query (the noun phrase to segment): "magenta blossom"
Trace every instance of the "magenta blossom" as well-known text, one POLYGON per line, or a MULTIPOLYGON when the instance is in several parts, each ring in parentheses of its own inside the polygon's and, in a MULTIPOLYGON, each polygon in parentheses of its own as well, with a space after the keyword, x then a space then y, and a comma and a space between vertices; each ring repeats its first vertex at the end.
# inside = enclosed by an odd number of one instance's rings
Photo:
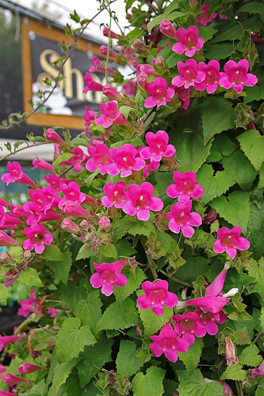
POLYGON ((171 38, 175 39, 176 37, 176 31, 174 27, 172 26, 171 22, 165 19, 160 23, 160 31, 165 35, 171 38))
POLYGON ((107 296, 111 295, 113 292, 113 284, 117 287, 125 286, 127 282, 126 276, 120 273, 122 269, 126 264, 126 260, 122 260, 111 264, 103 263, 100 265, 93 263, 94 267, 97 272, 92 275, 90 279, 90 283, 94 288, 98 288, 102 287, 101 292, 107 296))
POLYGON ((108 147, 103 144, 99 144, 94 147, 95 146, 89 146, 88 148, 88 152, 91 157, 86 163, 86 167, 88 171, 93 172, 99 168, 101 175, 105 174, 109 165, 109 164, 113 163, 113 161, 110 156, 111 151, 108 147))
POLYGON ((173 293, 168 291, 168 281, 162 280, 154 283, 147 281, 142 284, 142 288, 146 294, 140 296, 137 300, 137 304, 140 309, 147 309, 151 307, 153 312, 159 316, 161 316, 164 310, 163 305, 172 308, 176 306, 178 302, 178 297, 173 293))
POLYGON ((48 128, 46 132, 46 138, 54 143, 59 144, 57 145, 63 146, 65 145, 65 141, 59 136, 57 132, 55 132, 52 128, 48 128))
POLYGON ((35 189, 36 188, 37 188, 36 184, 23 172, 21 167, 19 163, 15 161, 13 163, 9 162, 7 164, 7 168, 10 173, 5 173, 1 178, 2 182, 6 182, 7 187, 10 183, 16 182, 28 185, 35 189))
POLYGON ((105 84, 103 88, 103 94, 109 98, 109 99, 113 100, 122 101, 124 99, 122 95, 118 92, 109 84, 105 84))
POLYGON ((182 315, 178 314, 173 316, 172 319, 175 323, 174 328, 177 334, 187 341, 189 345, 192 345, 195 341, 195 336, 200 338, 205 336, 206 332, 206 330, 202 323, 200 321, 198 316, 196 312, 187 312, 182 315))
POLYGON ((200 17, 198 17, 196 22, 201 25, 205 26, 210 22, 211 22, 217 17, 217 13, 215 12, 214 11, 208 20, 208 18, 210 7, 210 5, 202 4, 201 6, 201 10, 203 10, 203 12, 200 17))
POLYGON ((138 220, 148 221, 150 217, 150 210, 156 211, 160 211, 163 207, 163 203, 161 199, 157 197, 152 197, 154 190, 153 185, 148 182, 144 182, 141 186, 134 184, 130 185, 127 190, 127 200, 122 208, 125 213, 131 216, 137 215, 138 220))
POLYGON ((100 107, 103 114, 104 115, 100 115, 96 118, 95 123, 97 125, 103 125, 104 129, 109 127, 113 124, 130 125, 128 121, 126 119, 121 113, 116 102, 112 101, 109 101, 108 104, 100 103, 100 107))
POLYGON ((4 337, 0 335, 0 351, 2 351, 5 346, 19 339, 20 337, 20 335, 16 336, 6 336, 4 337))
POLYGON ((54 167, 52 165, 45 161, 36 157, 37 158, 32 161, 33 166, 32 169, 40 169, 55 173, 54 167))
POLYGON ((12 238, 7 235, 7 234, 0 230, 0 246, 5 246, 7 247, 14 246, 18 245, 18 242, 12 238))
POLYGON ((121 208, 124 206, 126 199, 126 192, 125 194, 126 187, 126 183, 124 182, 117 182, 116 184, 108 183, 106 183, 103 190, 106 195, 101 198, 102 202, 104 206, 109 207, 121 208))
POLYGON ((245 238, 244 237, 240 237, 241 233, 241 229, 239 226, 235 226, 237 227, 233 227, 230 231, 227 227, 224 227, 218 230, 217 235, 219 239, 215 241, 213 248, 213 250, 217 253, 223 253, 225 250, 229 256, 233 259, 234 259, 237 253, 237 249, 243 251, 247 250, 250 246, 250 245, 249 241, 245 238))
POLYGON ((200 226, 202 222, 201 218, 199 214, 195 212, 190 213, 192 205, 192 201, 189 201, 184 204, 182 203, 177 203, 172 206, 170 214, 170 218, 168 226, 171 231, 178 234, 182 228, 183 235, 188 238, 192 237, 194 230, 191 226, 196 226, 194 227, 200 226))
POLYGON ((131 175, 133 170, 136 171, 143 169, 145 166, 145 162, 141 157, 136 157, 138 153, 135 147, 129 144, 125 144, 120 148, 115 146, 112 151, 112 159, 116 162, 109 165, 107 171, 108 175, 117 175, 119 172, 121 177, 126 177, 131 175))
POLYGON ((171 326, 168 322, 161 330, 159 335, 154 335, 150 337, 154 342, 150 344, 150 348, 156 357, 160 357, 164 353, 165 357, 169 360, 175 363, 178 358, 177 352, 184 353, 188 350, 189 346, 188 342, 181 338, 177 336, 177 332, 173 331, 171 326))
POLYGON ((204 191, 202 187, 196 181, 196 174, 193 172, 186 172, 183 174, 178 171, 173 172, 173 177, 175 184, 169 185, 167 188, 166 193, 169 197, 174 198, 178 198, 179 201, 185 203, 190 200, 191 197, 195 199, 199 198, 203 195, 204 191))
POLYGON ((11 386, 14 386, 18 384, 24 383, 28 383, 27 381, 21 378, 10 373, 5 373, 2 378, 2 380, 5 384, 6 383, 11 386))
POLYGON ((254 369, 250 369, 249 371, 250 375, 250 378, 256 378, 264 375, 264 360, 258 367, 254 369))
POLYGON ((84 165, 87 162, 88 158, 88 156, 84 154, 83 150, 81 148, 77 147, 75 147, 70 153, 74 155, 68 160, 61 163, 61 166, 72 166, 72 168, 74 171, 79 173, 79 172, 83 171, 83 167, 80 165, 84 165))
POLYGON ((199 70, 197 63, 194 59, 188 59, 185 63, 180 61, 179 61, 177 65, 180 76, 177 76, 172 79, 172 84, 178 87, 180 87, 184 86, 184 88, 189 88, 190 86, 194 86, 194 88, 199 90, 199 85, 205 78, 205 74, 204 72, 199 70))
POLYGON ((29 363, 24 363, 18 367, 18 372, 21 374, 26 374, 34 372, 40 370, 44 369, 44 367, 40 367, 40 366, 29 363))
MULTIPOLYGON (((89 72, 94 72, 99 71, 97 72, 105 73, 106 69, 102 61, 99 60, 98 57, 94 56, 92 60, 93 65, 89 70, 89 72)), ((114 70, 110 68, 108 68, 108 74, 113 75, 115 75, 116 74, 114 70)))
POLYGON ((146 140, 149 146, 150 147, 143 147, 140 151, 140 156, 145 160, 150 159, 151 163, 152 161, 156 162, 160 162, 163 157, 165 158, 172 157, 175 153, 175 148, 172 144, 168 145, 169 138, 168 134, 164 131, 159 131, 155 134, 149 131, 145 136, 146 140))
POLYGON ((97 112, 91 110, 90 107, 86 106, 85 107, 86 112, 83 117, 85 121, 85 126, 88 127, 92 124, 94 120, 97 113, 97 112))
POLYGON ((72 201, 78 204, 93 203, 95 202, 95 200, 86 194, 82 193, 79 186, 76 182, 71 182, 67 185, 68 184, 63 184, 62 187, 62 191, 66 198, 61 198, 58 207, 61 208, 64 202, 68 200, 72 201))
POLYGON ((34 249, 37 254, 42 254, 45 248, 44 244, 45 245, 50 245, 53 239, 52 235, 48 233, 45 233, 46 230, 44 226, 36 223, 33 223, 31 227, 24 229, 24 233, 29 239, 25 240, 23 243, 23 248, 25 249, 29 249, 30 251, 34 249))
POLYGON ((218 327, 216 323, 223 323, 227 320, 227 316, 221 309, 219 312, 215 313, 209 312, 205 310, 206 309, 202 307, 199 311, 199 309, 195 311, 199 317, 200 322, 204 327, 206 331, 209 335, 213 335, 217 334, 218 330, 218 327))
POLYGON ((83 90, 83 93, 87 93, 89 90, 94 91, 101 91, 103 90, 103 86, 101 84, 94 82, 92 77, 89 72, 84 75, 84 81, 86 85, 83 90))
POLYGON ((191 92, 191 91, 189 88, 185 89, 184 86, 178 87, 171 85, 176 93, 178 94, 178 97, 181 102, 181 104, 185 110, 187 110, 190 104, 191 100, 190 96, 191 92))
POLYGON ((220 75, 219 85, 224 88, 229 89, 232 87, 237 93, 241 93, 243 90, 243 85, 250 86, 254 86, 258 81, 257 77, 251 73, 247 73, 249 68, 249 63, 247 59, 242 59, 237 63, 232 60, 228 61, 224 66, 225 73, 221 72, 220 75))
POLYGON ((109 30, 107 27, 104 27, 103 31, 103 35, 106 37, 109 37, 109 32, 110 34, 110 38, 114 38, 117 39, 119 38, 118 34, 117 34, 110 30, 110 33, 109 30))
POLYGON ((203 71, 205 74, 205 78, 201 83, 196 85, 196 89, 201 91, 206 89, 207 93, 212 93, 216 91, 220 78, 220 72, 219 74, 220 67, 220 63, 216 60, 210 60, 207 65, 203 62, 200 62, 198 65, 199 70, 203 71))
POLYGON ((190 26, 187 30, 183 28, 179 28, 176 33, 175 36, 179 43, 175 43, 172 48, 173 51, 181 55, 184 51, 186 56, 191 57, 195 54, 195 52, 199 50, 203 47, 204 43, 205 40, 203 38, 199 37, 199 29, 195 26, 190 26))
POLYGON ((160 77, 159 77, 155 79, 153 83, 147 83, 145 87, 146 92, 151 96, 145 99, 144 105, 146 108, 150 108, 155 106, 159 107, 162 105, 166 105, 167 101, 170 101, 172 97, 173 97, 175 93, 173 89, 171 88, 167 88, 167 83, 165 79, 160 77))

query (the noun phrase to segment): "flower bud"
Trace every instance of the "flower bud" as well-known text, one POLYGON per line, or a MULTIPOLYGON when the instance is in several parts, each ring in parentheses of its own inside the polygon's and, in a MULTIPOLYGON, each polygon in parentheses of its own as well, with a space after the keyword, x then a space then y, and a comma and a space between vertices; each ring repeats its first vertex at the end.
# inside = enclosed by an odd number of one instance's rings
POLYGON ((126 19, 129 20, 131 19, 132 15, 129 13, 126 14, 126 19))
POLYGON ((146 43, 141 42, 140 40, 136 39, 133 44, 133 46, 137 53, 143 56, 148 54, 147 53, 150 51, 150 46, 145 44, 146 43))
POLYGON ((175 28, 172 26, 171 22, 165 19, 161 22, 160 27, 160 31, 167 36, 172 38, 176 38, 175 33, 176 35, 176 31, 175 28))
MULTIPOLYGON (((106 56, 107 56, 108 51, 108 47, 103 45, 101 46, 100 47, 100 51, 101 55, 106 56)), ((116 58, 118 56, 117 52, 113 51, 115 50, 109 49, 109 56, 112 57, 116 58)))
POLYGON ((46 138, 51 141, 60 145, 65 145, 65 142, 53 129, 49 128, 48 130, 47 128, 46 134, 46 138))
POLYGON ((157 67, 160 69, 163 69, 164 65, 164 60, 160 55, 156 60, 155 62, 157 67))
POLYGON ((80 228, 72 221, 68 218, 64 218, 61 224, 61 228, 66 231, 73 234, 78 234, 80 232, 80 228))
MULTIPOLYGON (((103 30, 103 34, 105 37, 109 37, 109 29, 105 27, 103 30)), ((118 34, 117 34, 112 31, 110 31, 110 38, 114 38, 117 39, 119 38, 118 34)))
POLYGON ((103 94, 109 98, 109 99, 113 100, 122 101, 123 99, 122 95, 115 90, 110 84, 105 84, 103 88, 103 94))
POLYGON ((2 378, 2 380, 3 382, 8 384, 9 385, 14 386, 21 383, 27 383, 27 381, 21 378, 10 373, 5 373, 2 378))
POLYGON ((189 2, 191 6, 191 10, 194 11, 195 11, 197 3, 197 0, 189 0, 189 2))
POLYGON ((225 338, 226 346, 226 361, 228 366, 230 366, 233 364, 237 364, 238 362, 238 358, 236 355, 235 347, 232 341, 229 337, 227 337, 225 338))
POLYGON ((82 220, 80 224, 80 227, 86 230, 90 227, 90 224, 86 221, 88 220, 82 220))
POLYGON ((28 250, 26 250, 23 254, 23 256, 25 260, 29 260, 31 257, 32 256, 30 251, 28 250))
POLYGON ((5 253, 2 253, 0 257, 1 257, 1 261, 6 261, 6 263, 9 259, 9 257, 8 253, 4 252, 5 253))
POLYGON ((205 223, 203 224, 211 224, 215 221, 217 217, 217 213, 215 209, 211 208, 210 209, 208 213, 203 222, 205 223))
POLYGON ((148 75, 144 72, 140 72, 137 76, 137 81, 140 86, 144 89, 145 89, 145 87, 148 82, 148 75))
POLYGON ((109 218, 108 218, 105 216, 104 216, 100 219, 99 224, 100 228, 103 230, 107 231, 109 230, 111 225, 110 226, 110 222, 109 218))
POLYGON ((40 366, 29 363, 24 363, 18 367, 18 372, 21 374, 26 374, 34 372, 40 370, 44 369, 44 367, 40 367, 40 366))
POLYGON ((2 231, 0 229, 0 246, 5 246, 7 247, 14 246, 18 245, 18 242, 12 238, 10 237, 2 231))

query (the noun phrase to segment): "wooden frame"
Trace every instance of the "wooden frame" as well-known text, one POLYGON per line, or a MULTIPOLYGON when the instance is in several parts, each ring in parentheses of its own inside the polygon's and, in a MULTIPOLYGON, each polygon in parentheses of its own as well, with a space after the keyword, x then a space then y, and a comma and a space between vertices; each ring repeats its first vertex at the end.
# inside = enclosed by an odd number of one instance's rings
MULTIPOLYGON (((39 36, 53 41, 57 43, 64 40, 69 45, 71 42, 70 38, 66 36, 64 32, 53 27, 48 27, 33 20, 26 17, 22 17, 21 26, 22 38, 21 42, 22 48, 22 58, 23 92, 23 97, 24 111, 30 113, 32 109, 29 104, 29 101, 32 97, 32 85, 33 79, 32 60, 30 40, 28 34, 30 31, 34 31, 39 36)), ((26 124, 46 127, 59 126, 66 128, 78 130, 84 130, 84 120, 80 117, 69 115, 59 115, 51 114, 35 113, 26 120, 26 124)), ((89 50, 101 57, 99 47, 93 43, 80 38, 78 41, 80 51, 86 52, 89 50)))

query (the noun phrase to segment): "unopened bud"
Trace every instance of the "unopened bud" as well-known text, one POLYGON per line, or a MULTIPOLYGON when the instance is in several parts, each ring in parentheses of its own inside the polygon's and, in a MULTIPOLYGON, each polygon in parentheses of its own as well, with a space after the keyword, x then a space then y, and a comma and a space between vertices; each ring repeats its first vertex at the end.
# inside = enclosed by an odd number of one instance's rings
POLYGON ((175 33, 176 35, 176 31, 175 29, 172 25, 171 22, 165 19, 161 22, 160 27, 160 31, 165 35, 172 38, 176 38, 175 33))
POLYGON ((27 383, 27 381, 21 378, 10 373, 5 373, 2 378, 2 380, 5 384, 6 383, 11 386, 14 386, 21 383, 27 383))
POLYGON ((49 128, 48 130, 47 128, 46 134, 46 138, 54 143, 59 144, 61 147, 61 145, 65 145, 65 142, 53 129, 49 128))
POLYGON ((145 88, 145 87, 148 82, 148 76, 145 72, 141 72, 137 75, 137 79, 138 85, 140 85, 144 90, 145 88))
POLYGON ((150 46, 149 46, 137 39, 136 39, 133 44, 133 46, 137 53, 144 56, 145 55, 150 51, 150 46))
MULTIPOLYGON (((105 27, 103 30, 103 34, 105 37, 109 37, 109 29, 105 27)), ((117 34, 112 31, 110 31, 110 38, 113 38, 118 39, 118 34, 117 34)))
POLYGON ((108 231, 110 228, 111 227, 109 218, 108 218, 105 216, 104 216, 100 219, 99 224, 100 228, 105 231, 108 231))
POLYGON ((164 65, 164 60, 160 55, 156 60, 155 62, 157 67, 160 69, 163 69, 164 65))
MULTIPOLYGON (((101 46, 100 47, 100 52, 103 56, 107 56, 108 51, 108 47, 103 45, 101 46)), ((116 58, 118 54, 114 50, 110 49, 109 50, 109 56, 112 57, 116 58)))
POLYGON ((217 213, 215 209, 211 208, 210 209, 208 213, 203 222, 205 223, 203 224, 211 224, 215 221, 217 217, 217 213))
POLYGON ((121 101, 123 100, 123 96, 119 93, 109 84, 105 84, 103 88, 103 94, 108 97, 108 98, 112 100, 121 101))
POLYGON ((68 218, 64 218, 61 224, 61 228, 66 231, 73 234, 78 234, 80 232, 80 228, 72 221, 68 218))
POLYGON ((25 260, 29 260, 31 257, 32 256, 30 251, 28 250, 26 250, 23 254, 23 256, 25 260))
POLYGON ((80 227, 86 230, 90 227, 90 224, 86 221, 88 220, 82 220, 80 224, 80 227))
POLYGON ((42 367, 29 363, 24 363, 18 367, 18 372, 21 374, 26 374, 34 372, 40 370, 44 369, 44 367, 42 367))
POLYGON ((8 253, 4 252, 5 253, 2 253, 0 257, 1 257, 1 261, 8 261, 9 257, 8 253))
POLYGON ((129 13, 126 14, 126 19, 129 20, 131 19, 132 15, 129 13))

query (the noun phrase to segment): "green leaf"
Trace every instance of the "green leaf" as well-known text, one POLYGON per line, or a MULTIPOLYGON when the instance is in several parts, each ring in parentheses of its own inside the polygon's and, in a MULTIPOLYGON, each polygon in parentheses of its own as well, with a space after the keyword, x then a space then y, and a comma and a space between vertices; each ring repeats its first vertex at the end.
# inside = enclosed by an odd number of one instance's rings
POLYGON ((235 179, 237 183, 238 183, 242 190, 250 190, 251 187, 257 175, 256 171, 246 156, 239 150, 236 150, 231 156, 222 158, 222 163, 226 172, 235 179))
POLYGON ((114 293, 117 300, 124 300, 131 294, 140 287, 141 283, 146 279, 146 275, 145 274, 140 268, 141 267, 137 267, 135 271, 132 268, 129 273, 124 273, 127 278, 127 283, 125 286, 119 287, 114 286, 114 293))
POLYGON ((131 9, 131 7, 136 0, 125 0, 126 6, 126 13, 130 7, 131 9))
POLYGON ((208 60, 214 59, 218 60, 225 59, 231 55, 233 51, 234 47, 233 42, 221 42, 223 43, 215 44, 207 44, 204 49, 204 55, 208 60))
POLYGON ((227 137, 224 133, 220 133, 222 134, 220 135, 215 136, 211 149, 210 154, 207 158, 207 163, 214 162, 218 162, 221 160, 222 156, 228 156, 233 153, 238 146, 238 145, 231 141, 229 137, 227 137))
POLYGON ((6 306, 8 293, 8 288, 6 288, 4 284, 0 284, 0 302, 5 304, 6 306))
POLYGON ((119 373, 128 378, 132 375, 134 374, 142 367, 145 362, 143 359, 136 357, 137 349, 136 343, 134 341, 122 340, 121 339, 119 350, 116 361, 117 369, 118 373, 119 373))
POLYGON ((174 52, 172 52, 166 59, 167 65, 168 63, 169 68, 172 68, 176 66, 179 61, 184 61, 186 58, 184 54, 178 54, 174 52))
MULTIPOLYGON (((132 31, 127 34, 127 36, 132 43, 136 38, 141 38, 143 34, 142 30, 140 30, 140 29, 136 27, 136 28, 132 30, 132 31)), ((120 110, 121 112, 121 109, 120 110)))
POLYGON ((117 249, 118 256, 128 256, 126 257, 133 255, 137 253, 136 249, 134 249, 127 239, 124 239, 119 241, 116 247, 117 249))
POLYGON ((51 389, 49 393, 52 396, 57 396, 57 392, 61 386, 61 385, 65 383, 67 379, 71 372, 72 368, 76 365, 79 360, 79 359, 76 358, 66 362, 59 364, 57 364, 55 370, 51 389))
POLYGON ((179 359, 182 360, 186 367, 189 375, 190 374, 196 369, 196 368, 200 361, 203 345, 204 347, 203 340, 200 338, 196 338, 194 344, 191 345, 187 351, 188 352, 182 353, 178 353, 179 359))
POLYGON ((247 236, 247 226, 249 218, 250 212, 249 194, 246 192, 235 191, 229 194, 227 198, 223 196, 216 198, 210 202, 210 206, 214 208, 217 212, 222 217, 227 221, 234 226, 240 226, 243 234, 247 236))
POLYGON ((178 130, 174 135, 170 135, 170 141, 176 148, 176 153, 177 157, 180 161, 180 171, 183 173, 187 171, 197 172, 197 171, 205 161, 210 152, 212 141, 205 145, 201 134, 197 132, 189 133, 185 133, 182 129, 182 131, 178 130))
MULTIPOLYGON (((125 105, 124 105, 119 108, 119 109, 122 115, 127 119, 129 115, 129 114, 133 109, 133 107, 125 105)), ((142 142, 143 141, 139 142, 142 143, 142 142)))
POLYGON ((162 382, 165 375, 165 370, 157 367, 151 366, 146 372, 145 376, 142 372, 135 376, 132 382, 133 387, 132 388, 134 396, 162 396, 164 391, 162 382))
POLYGON ((255 396, 263 396, 264 392, 264 378, 262 377, 260 381, 259 385, 256 391, 255 396))
POLYGON ((264 21, 264 3, 262 2, 254 1, 250 1, 250 3, 245 4, 236 12, 239 13, 245 11, 249 13, 250 14, 259 14, 262 20, 264 21))
POLYGON ((204 143, 207 144, 208 142, 214 135, 226 130, 235 128, 235 124, 234 121, 236 117, 235 109, 232 108, 232 102, 223 98, 219 96, 212 96, 206 100, 204 106, 204 110, 202 116, 203 131, 204 139, 204 143))
POLYGON ((109 243, 111 244, 106 245, 102 245, 99 249, 100 254, 104 255, 106 257, 112 257, 116 259, 118 258, 118 256, 116 248, 113 244, 109 243))
POLYGON ((260 188, 260 189, 264 187, 264 166, 262 163, 262 165, 259 172, 260 182, 259 180, 258 188, 260 188))
POLYGON ((204 188, 204 193, 201 199, 202 204, 206 204, 213 199, 221 195, 227 191, 231 186, 235 184, 235 180, 224 171, 217 171, 214 176, 214 171, 211 165, 204 164, 197 173, 197 182, 204 188))
POLYGON ((166 7, 165 12, 166 13, 173 11, 175 9, 179 9, 179 4, 178 0, 174 0, 166 7))
POLYGON ((185 14, 181 12, 176 11, 172 13, 167 13, 156 16, 153 20, 148 23, 147 28, 150 33, 154 26, 160 25, 161 21, 165 19, 171 21, 175 20, 175 19, 180 17, 185 16, 185 14))
POLYGON ((244 97, 244 103, 246 104, 251 102, 254 100, 258 101, 259 100, 263 100, 264 98, 264 84, 258 84, 258 85, 251 87, 245 87, 246 89, 244 90, 247 95, 248 96, 244 97))
POLYGON ((103 330, 112 329, 116 330, 120 329, 124 329, 132 326, 136 326, 138 320, 136 311, 135 304, 131 299, 127 298, 126 300, 113 303, 106 309, 99 321, 97 325, 97 332, 103 330))
POLYGON ((127 221, 127 217, 125 217, 114 222, 113 227, 113 234, 114 232, 113 241, 115 242, 123 237, 127 232, 133 225, 135 223, 129 222, 127 221))
POLYGON ((256 170, 257 171, 259 171, 264 160, 264 137, 260 135, 259 131, 251 129, 238 136, 237 139, 240 143, 241 148, 252 164, 256 170))
POLYGON ((217 29, 214 29, 210 27, 199 26, 199 37, 200 37, 204 38, 205 42, 206 42, 212 38, 218 31, 217 29))
POLYGON ((249 336, 248 331, 246 327, 239 329, 235 331, 234 335, 235 339, 235 343, 238 345, 243 345, 250 344, 251 342, 251 340, 249 336))
POLYGON ((100 291, 96 290, 91 293, 88 296, 87 300, 80 300, 74 310, 75 315, 80 319, 81 319, 82 324, 86 326, 89 326, 94 335, 96 334, 96 328, 99 320, 101 316, 101 309, 102 303, 99 297, 99 292, 100 291))
POLYGON ((65 161, 67 161, 75 155, 71 153, 65 153, 61 155, 52 163, 52 164, 56 172, 58 173, 59 168, 61 163, 65 161))
POLYGON ((81 286, 82 285, 77 286, 77 281, 69 281, 67 285, 63 289, 63 299, 65 303, 67 308, 74 310, 79 301, 87 298, 87 291, 85 287, 81 286))
MULTIPOLYGON (((83 359, 77 364, 77 368, 79 375, 81 387, 83 387, 88 384, 90 380, 94 377, 103 366, 107 362, 112 361, 111 355, 112 349, 111 350, 114 340, 108 339, 103 333, 95 345, 86 346, 84 350, 80 355, 83 359)), ((89 396, 89 394, 86 395, 89 396)))
POLYGON ((240 38, 243 34, 244 30, 250 29, 252 31, 259 31, 264 23, 257 17, 259 16, 254 16, 256 17, 249 18, 242 22, 239 21, 236 25, 226 30, 221 34, 212 40, 212 43, 217 43, 223 41, 229 40, 232 41, 240 38))
POLYGON ((83 244, 78 253, 76 259, 76 261, 87 258, 91 257, 93 255, 93 251, 92 248, 89 244, 83 244))
POLYGON ((173 202, 173 198, 172 200, 166 193, 166 190, 169 185, 174 184, 173 175, 173 173, 171 172, 157 172, 159 173, 155 173, 155 179, 157 183, 155 187, 157 188, 159 195, 163 202, 165 207, 169 205, 173 202))
MULTIPOLYGON (((264 246, 263 242, 264 238, 264 205, 262 204, 260 209, 252 202, 250 202, 250 213, 248 227, 248 231, 250 231, 248 238, 250 242, 251 246, 250 247, 250 251, 254 251, 252 257, 256 259, 259 259, 264 253, 264 246)), ((263 297, 264 299, 264 294, 263 297)))
POLYGON ((52 245, 49 245, 45 246, 45 248, 42 254, 43 259, 44 259, 47 261, 62 261, 65 259, 64 255, 56 245, 50 244, 52 245))
POLYGON ((139 314, 144 326, 144 337, 148 337, 154 334, 159 330, 169 321, 173 314, 173 312, 172 308, 167 308, 169 307, 164 306, 164 310, 163 315, 159 316, 153 312, 151 308, 143 310, 143 309, 138 308, 139 314))
POLYGON ((14 260, 18 262, 16 263, 21 263, 22 259, 23 250, 21 246, 10 246, 7 251, 14 260))
POLYGON ((34 286, 39 287, 43 286, 42 282, 39 276, 37 271, 33 268, 29 267, 21 271, 18 277, 18 281, 23 283, 26 285, 34 286))
POLYGON ((58 360, 61 362, 65 362, 74 358, 74 357, 78 357, 79 353, 84 350, 84 346, 88 346, 97 342, 88 326, 80 326, 81 322, 79 318, 67 318, 64 322, 61 329, 58 333, 56 339, 56 347, 58 360))
POLYGON ((214 381, 207 383, 199 370, 195 370, 193 374, 189 377, 186 371, 177 370, 178 377, 180 382, 180 386, 178 388, 178 393, 182 396, 205 396, 220 395, 224 395, 224 390, 223 386, 219 383, 214 381))
POLYGON ((68 279, 68 277, 72 263, 71 252, 67 252, 63 255, 63 261, 47 261, 46 263, 49 267, 51 269, 54 271, 55 275, 61 279, 63 283, 67 283, 68 279))
POLYGON ((246 371, 244 370, 242 370, 243 364, 232 364, 231 366, 227 367, 227 368, 221 376, 220 379, 221 380, 229 379, 234 380, 240 380, 244 379, 246 375, 246 371))
POLYGON ((255 344, 251 344, 251 345, 245 348, 239 356, 238 359, 239 359, 239 363, 249 366, 251 366, 255 367, 260 365, 263 360, 259 353, 260 352, 258 348, 255 344))
POLYGON ((136 221, 133 226, 129 229, 129 233, 133 235, 134 236, 138 235, 142 235, 149 236, 151 232, 155 232, 156 230, 156 226, 155 228, 154 224, 149 221, 144 221, 136 220, 136 221))

